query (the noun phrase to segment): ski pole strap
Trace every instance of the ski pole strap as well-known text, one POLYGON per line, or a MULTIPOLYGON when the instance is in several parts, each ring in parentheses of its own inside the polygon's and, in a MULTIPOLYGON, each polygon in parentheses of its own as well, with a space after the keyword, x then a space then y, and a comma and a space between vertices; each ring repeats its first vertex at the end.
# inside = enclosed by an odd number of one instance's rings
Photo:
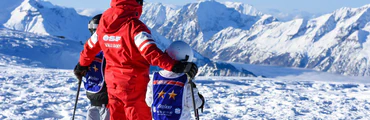
POLYGON ((205 105, 205 99, 203 95, 198 92, 198 95, 202 101, 202 103, 200 107, 197 109, 200 109, 203 114, 204 103, 205 105))
MULTIPOLYGON (((198 95, 199 97, 202 101, 202 103, 200 107, 196 109, 200 109, 203 114, 204 103, 205 105, 205 99, 203 95, 198 92, 198 95)), ((197 88, 195 83, 191 81, 190 83, 192 88, 197 88)))

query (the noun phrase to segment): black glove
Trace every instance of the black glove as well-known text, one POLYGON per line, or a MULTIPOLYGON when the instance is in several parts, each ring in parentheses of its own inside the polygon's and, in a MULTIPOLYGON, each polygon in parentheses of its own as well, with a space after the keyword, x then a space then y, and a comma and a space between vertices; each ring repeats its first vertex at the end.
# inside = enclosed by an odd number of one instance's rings
POLYGON ((185 62, 181 61, 177 63, 173 66, 172 71, 172 72, 179 73, 185 73, 189 75, 189 77, 194 78, 198 71, 198 68, 196 64, 192 62, 185 62))
POLYGON ((74 73, 77 78, 77 79, 81 81, 83 76, 85 76, 88 70, 88 66, 82 66, 78 63, 75 67, 74 69, 74 73))

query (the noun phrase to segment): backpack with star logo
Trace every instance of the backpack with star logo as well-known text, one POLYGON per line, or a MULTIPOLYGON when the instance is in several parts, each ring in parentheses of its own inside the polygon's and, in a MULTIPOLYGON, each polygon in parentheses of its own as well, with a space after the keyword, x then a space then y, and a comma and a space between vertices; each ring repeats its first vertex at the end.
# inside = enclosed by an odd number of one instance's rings
POLYGON ((152 107, 152 117, 156 120, 179 120, 181 116, 184 104, 185 104, 183 100, 184 98, 184 93, 186 93, 186 89, 184 89, 184 87, 187 81, 187 76, 184 74, 178 77, 174 78, 163 77, 160 73, 156 72, 153 75, 153 103, 151 109, 152 107))
POLYGON ((97 93, 101 91, 104 85, 104 81, 103 72, 104 67, 103 62, 104 64, 104 59, 103 52, 101 52, 96 55, 94 60, 90 65, 87 73, 84 77, 83 81, 84 85, 84 89, 85 88, 87 92, 93 93, 97 93))

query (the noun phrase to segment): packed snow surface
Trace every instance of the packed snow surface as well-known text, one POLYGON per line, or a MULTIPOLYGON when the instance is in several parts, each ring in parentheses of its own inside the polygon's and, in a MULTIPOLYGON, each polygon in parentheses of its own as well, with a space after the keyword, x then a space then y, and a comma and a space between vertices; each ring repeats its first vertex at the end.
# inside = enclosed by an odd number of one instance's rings
MULTIPOLYGON (((271 75, 265 78, 259 77, 212 77, 200 76, 196 77, 197 86, 206 99, 204 113, 200 113, 200 119, 214 119, 218 120, 231 119, 238 119, 242 120, 251 119, 366 119, 370 118, 370 95, 370 84, 368 78, 360 77, 351 77, 319 72, 310 70, 263 66, 239 65, 245 67, 254 68, 254 70, 265 70, 259 74, 271 75), (273 74, 275 70, 279 74, 273 74)), ((0 64, 0 112, 0 119, 71 119, 77 88, 77 81, 73 75, 72 70, 33 68, 28 68, 10 65, 0 64)), ((76 119, 86 119, 86 111, 89 106, 89 102, 86 96, 85 91, 82 87, 78 103, 76 119)))

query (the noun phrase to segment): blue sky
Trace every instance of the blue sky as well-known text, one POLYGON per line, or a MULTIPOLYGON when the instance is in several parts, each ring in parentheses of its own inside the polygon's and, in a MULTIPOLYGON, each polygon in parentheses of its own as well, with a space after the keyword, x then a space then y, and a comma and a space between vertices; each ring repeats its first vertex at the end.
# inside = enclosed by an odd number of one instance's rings
MULTIPOLYGON (((283 12, 291 12, 297 10, 304 11, 312 13, 329 13, 339 8, 344 7, 358 7, 362 6, 366 4, 370 4, 370 0, 217 0, 215 1, 225 2, 223 1, 241 2, 246 3, 252 5, 258 9, 258 10, 265 11, 269 9, 275 9, 279 10, 283 12)), ((103 10, 109 7, 110 0, 50 0, 52 3, 64 6, 78 8, 95 8, 103 10)), ((160 2, 166 4, 183 5, 187 3, 193 2, 197 2, 197 0, 145 0, 148 2, 160 2)))

